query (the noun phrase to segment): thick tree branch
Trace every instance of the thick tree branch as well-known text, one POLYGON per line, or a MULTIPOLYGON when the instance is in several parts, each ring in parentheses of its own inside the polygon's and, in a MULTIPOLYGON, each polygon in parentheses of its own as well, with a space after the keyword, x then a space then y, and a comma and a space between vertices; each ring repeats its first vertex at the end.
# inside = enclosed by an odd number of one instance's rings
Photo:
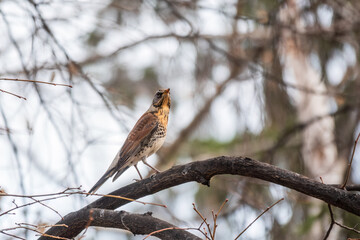
POLYGON ((150 212, 143 214, 135 214, 129 213, 125 211, 117 211, 93 208, 86 211, 81 212, 83 221, 82 223, 89 226, 93 226, 109 228, 117 228, 126 230, 131 232, 135 235, 138 234, 143 235, 147 235, 156 231, 153 235, 161 239, 170 239, 199 240, 202 239, 188 232, 160 219, 152 217, 152 213, 150 212), (158 231, 158 230, 166 229, 168 228, 175 228, 164 231, 158 231))
MULTIPOLYGON (((210 179, 215 175, 228 174, 246 176, 260 179, 280 185, 319 199, 329 204, 343 209, 356 215, 360 216, 360 195, 315 181, 299 174, 248 158, 244 157, 230 157, 222 156, 202 161, 193 162, 183 165, 175 166, 168 170, 157 174, 145 179, 123 187, 109 194, 118 195, 135 199, 150 195, 165 189, 188 182, 195 181, 209 186, 210 179)), ((77 211, 66 215, 63 220, 56 224, 66 224, 69 228, 61 227, 54 227, 49 229, 46 234, 70 238, 77 236, 86 227, 86 221, 84 221, 84 216, 89 217, 83 212, 88 212, 90 208, 115 209, 129 202, 121 199, 103 197, 77 211)), ((44 236, 39 239, 52 239, 44 236)))

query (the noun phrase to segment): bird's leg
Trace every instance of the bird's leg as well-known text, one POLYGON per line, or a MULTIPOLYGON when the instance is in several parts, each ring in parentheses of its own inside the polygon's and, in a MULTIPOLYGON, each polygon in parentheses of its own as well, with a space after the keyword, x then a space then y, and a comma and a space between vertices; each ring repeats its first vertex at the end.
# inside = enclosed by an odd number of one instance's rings
POLYGON ((136 170, 139 175, 141 180, 143 179, 140 173, 140 172, 137 167, 137 164, 134 165, 134 166, 136 170))
POLYGON ((147 163, 146 158, 143 158, 142 161, 143 163, 152 169, 157 173, 160 173, 160 171, 154 167, 153 167, 149 164, 147 163))

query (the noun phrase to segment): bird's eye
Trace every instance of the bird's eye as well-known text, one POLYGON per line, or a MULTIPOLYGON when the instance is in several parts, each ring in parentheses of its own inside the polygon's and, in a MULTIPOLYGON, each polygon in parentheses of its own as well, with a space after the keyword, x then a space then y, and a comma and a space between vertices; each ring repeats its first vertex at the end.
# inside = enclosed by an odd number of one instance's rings
POLYGON ((161 97, 162 96, 162 92, 157 92, 156 95, 157 97, 161 97))

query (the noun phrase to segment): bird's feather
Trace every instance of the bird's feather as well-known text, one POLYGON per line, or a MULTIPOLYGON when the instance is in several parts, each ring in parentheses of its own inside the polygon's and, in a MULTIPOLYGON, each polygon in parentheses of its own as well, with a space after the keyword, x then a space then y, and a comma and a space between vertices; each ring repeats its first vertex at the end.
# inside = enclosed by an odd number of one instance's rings
POLYGON ((92 193, 97 191, 98 189, 99 188, 104 184, 106 180, 112 176, 116 172, 114 168, 112 169, 108 169, 105 173, 98 181, 89 191, 89 193, 92 193))
POLYGON ((135 125, 128 136, 123 146, 120 151, 120 160, 117 166, 121 167, 129 158, 137 154, 144 145, 148 143, 153 133, 156 129, 158 125, 158 120, 156 116, 149 112, 145 113, 142 116, 135 125))
POLYGON ((124 171, 123 169, 128 167, 131 163, 131 159, 142 149, 144 145, 148 144, 149 141, 152 135, 157 128, 158 124, 157 118, 152 113, 148 112, 141 116, 141 117, 137 122, 129 134, 124 144, 116 156, 108 169, 108 171, 113 168, 114 168, 117 173, 113 179, 113 181, 117 179, 124 171))
POLYGON ((141 150, 144 145, 148 144, 149 141, 152 135, 157 128, 158 124, 157 118, 151 112, 147 112, 142 115, 133 128, 126 139, 124 144, 116 156, 108 169, 104 175, 100 179, 91 189, 88 193, 94 192, 109 178, 116 174, 112 181, 114 181, 128 168, 131 163, 131 159, 141 150))

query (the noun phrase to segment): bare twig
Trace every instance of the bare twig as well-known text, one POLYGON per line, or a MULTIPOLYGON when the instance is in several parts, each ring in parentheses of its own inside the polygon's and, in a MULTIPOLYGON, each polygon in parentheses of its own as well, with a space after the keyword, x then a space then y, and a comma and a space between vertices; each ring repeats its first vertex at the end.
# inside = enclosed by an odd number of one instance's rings
POLYGON ((6 128, 0 127, 0 131, 2 131, 9 134, 9 133, 13 132, 8 128, 6 128))
POLYGON ((256 221, 264 214, 268 211, 274 206, 276 205, 283 200, 285 199, 283 198, 280 199, 266 209, 258 216, 240 233, 234 240, 238 239, 252 224, 256 221))
POLYGON ((24 225, 31 226, 37 228, 42 228, 57 227, 68 227, 67 225, 63 224, 47 225, 36 225, 28 223, 18 223, 16 224, 20 226, 24 225))
MULTIPOLYGON (((341 224, 335 221, 334 215, 330 204, 327 204, 328 206, 329 211, 331 219, 331 222, 329 227, 323 239, 324 240, 326 240, 329 236, 332 230, 334 224, 339 226, 340 227, 348 230, 353 231, 357 233, 360 233, 360 231, 355 229, 356 228, 351 228, 341 224)), ((322 177, 320 177, 321 182, 324 183, 322 177)))
POLYGON ((209 232, 210 238, 213 240, 215 239, 215 237, 217 225, 216 221, 217 221, 218 216, 222 210, 224 206, 228 201, 228 199, 225 199, 225 200, 221 205, 216 214, 215 215, 213 209, 212 211, 213 223, 213 227, 212 231, 209 223, 208 223, 206 218, 199 212, 195 205, 195 203, 192 203, 193 207, 193 209, 199 216, 203 221, 199 227, 198 229, 207 239, 207 233, 208 231, 209 232), (204 231, 201 230, 201 226, 204 224, 204 222, 207 227, 207 231, 204 227, 204 231))
POLYGON ((64 190, 59 192, 53 193, 43 194, 29 195, 11 194, 4 192, 0 192, 0 196, 6 196, 22 198, 29 198, 46 197, 58 195, 65 194, 75 193, 74 192, 70 192, 68 191, 75 190, 79 190, 81 189, 81 185, 80 187, 74 188, 67 188, 64 190))
POLYGON ((26 79, 12 78, 0 78, 0 80, 13 81, 29 82, 36 83, 47 84, 55 86, 65 86, 71 88, 72 88, 72 85, 65 84, 59 83, 47 82, 43 81, 31 80, 26 79))
POLYGON ((27 198, 28 198, 34 201, 35 202, 28 203, 23 205, 17 206, 4 212, 0 214, 0 216, 7 214, 10 212, 19 208, 25 207, 36 203, 39 203, 52 210, 56 212, 62 219, 62 217, 57 211, 46 205, 42 202, 59 198, 71 196, 69 195, 89 195, 105 197, 120 199, 121 199, 132 202, 136 202, 145 205, 151 205, 158 206, 166 208, 167 206, 163 204, 153 203, 141 201, 130 198, 114 195, 97 194, 97 193, 90 194, 84 191, 70 191, 73 190, 80 190, 80 187, 76 188, 67 188, 63 191, 52 193, 47 194, 29 195, 9 194, 4 192, 0 192, 0 196, 6 197, 27 198), (51 197, 50 198, 40 199, 42 200, 35 199, 42 197, 51 197))
POLYGON ((4 230, 0 230, 0 234, 1 233, 5 235, 9 236, 13 238, 24 240, 26 240, 26 239, 12 234, 8 233, 7 234, 4 230))
POLYGON ((335 223, 333 213, 331 207, 331 206, 332 205, 328 204, 327 203, 331 219, 331 222, 329 227, 327 231, 325 236, 324 236, 323 240, 326 240, 330 234, 330 233, 332 230, 334 223, 335 223))
POLYGON ((40 200, 39 200, 32 202, 21 205, 17 205, 14 207, 6 211, 1 213, 0 216, 0 217, 4 215, 8 214, 13 211, 18 209, 22 208, 38 203, 51 200, 58 199, 64 197, 68 197, 66 196, 58 196, 56 197, 52 197, 40 200))
POLYGON ((360 133, 359 133, 355 141, 352 153, 351 159, 349 163, 348 162, 348 166, 346 174, 345 180, 342 186, 341 185, 341 189, 345 189, 347 183, 350 175, 350 171, 351 169, 352 163, 356 149, 358 140, 359 140, 360 134, 360 133))
POLYGON ((63 218, 63 217, 58 211, 42 202, 41 200, 38 200, 34 198, 29 198, 32 200, 35 202, 36 202, 51 210, 57 214, 62 220, 63 218))
POLYGON ((355 233, 360 234, 360 230, 354 229, 356 228, 351 228, 340 223, 335 220, 333 212, 330 204, 328 204, 329 214, 330 212, 331 222, 329 228, 327 231, 325 236, 324 236, 323 240, 326 240, 328 238, 333 227, 333 225, 336 225, 344 229, 355 232, 355 233))
POLYGON ((211 239, 213 239, 211 231, 210 224, 208 223, 206 218, 200 213, 196 207, 195 203, 192 203, 193 207, 193 209, 203 221, 202 225, 204 222, 207 228, 207 230, 206 232, 206 228, 204 226, 204 234, 206 238, 208 238, 207 236, 207 232, 208 231, 210 235, 211 239))
POLYGON ((0 93, 1 92, 14 96, 24 100, 28 100, 24 97, 13 93, 0 89, 0 93))
POLYGON ((153 203, 145 202, 137 200, 130 198, 114 195, 105 194, 104 196, 104 194, 100 194, 92 193, 90 194, 86 192, 82 192, 78 194, 92 195, 104 197, 116 198, 126 200, 128 201, 140 203, 144 205, 151 205, 158 206, 162 207, 167 208, 167 206, 163 204, 153 203))
MULTIPOLYGON (((0 233, 10 236, 14 238, 26 240, 26 239, 6 232, 18 229, 23 229, 35 232, 43 236, 50 237, 48 238, 54 239, 58 239, 69 240, 71 239, 67 238, 51 235, 43 233, 38 230, 39 226, 33 225, 34 224, 22 223, 16 223, 17 226, 0 230, 0 233), (23 225, 27 225, 28 226, 23 226, 23 225)), ((46 225, 46 227, 68 227, 67 225, 61 224, 57 224, 53 225, 46 225)))
POLYGON ((354 229, 356 228, 351 228, 347 226, 341 224, 336 221, 335 220, 334 224, 338 225, 338 226, 347 230, 352 231, 358 234, 360 234, 360 230, 354 229))
POLYGON ((228 199, 225 199, 225 200, 220 207, 216 214, 214 216, 214 212, 212 211, 214 225, 213 230, 213 237, 215 238, 216 231, 217 225, 217 219, 220 213, 225 205, 228 201, 228 199))

